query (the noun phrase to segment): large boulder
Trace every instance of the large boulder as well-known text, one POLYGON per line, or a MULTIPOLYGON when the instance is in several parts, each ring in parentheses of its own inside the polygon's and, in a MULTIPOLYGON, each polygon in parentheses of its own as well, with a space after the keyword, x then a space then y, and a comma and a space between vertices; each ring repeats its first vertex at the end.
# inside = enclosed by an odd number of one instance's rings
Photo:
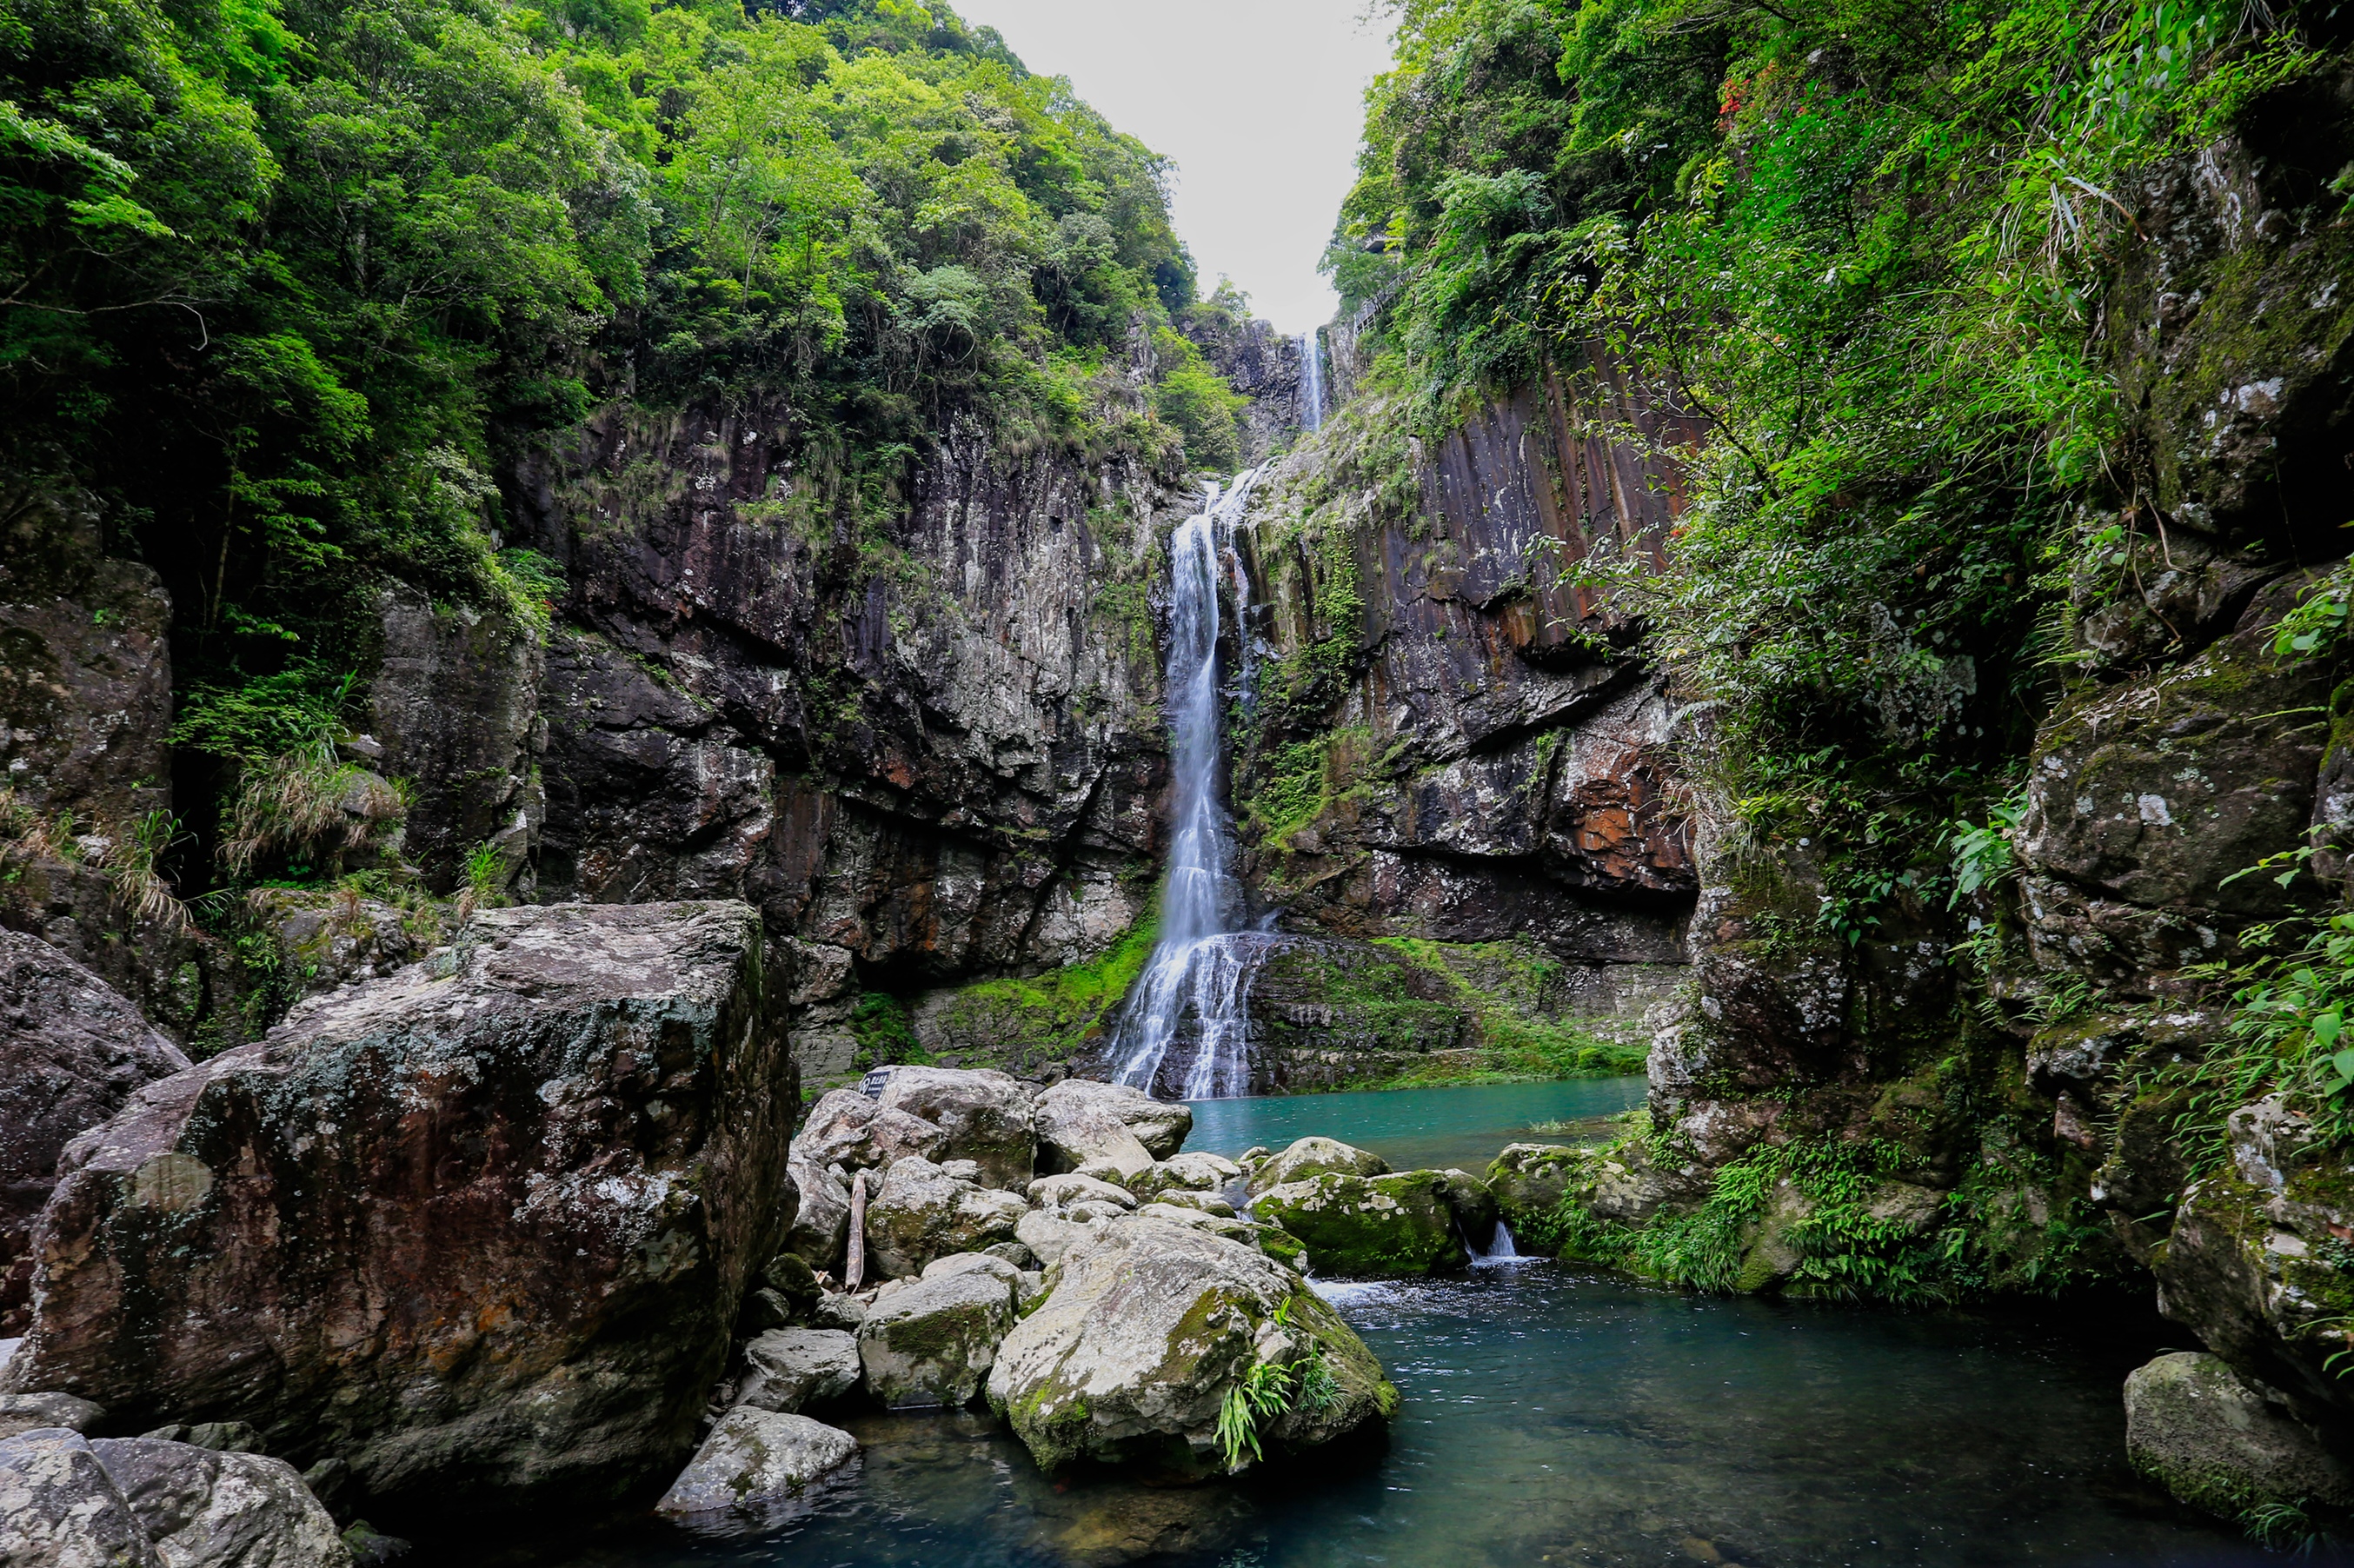
POLYGON ((289 1465, 260 1455, 220 1453, 179 1443, 147 1439, 90 1441, 65 1428, 44 1428, 0 1441, 0 1561, 15 1568, 349 1568, 352 1559, 332 1519, 289 1465))
POLYGON ((454 948, 430 963, 305 1004, 270 1035, 141 1090, 117 1118, 75 1141, 37 1233, 36 1318, 5 1376, 10 1388, 59 1390, 95 1400, 131 1430, 168 1419, 253 1421, 271 1452, 302 1459, 341 1456, 375 1518, 423 1508, 443 1514, 583 1492, 599 1496, 664 1472, 691 1444, 703 1393, 719 1377, 748 1279, 775 1253, 791 1214, 784 1160, 796 1084, 779 1019, 764 990, 758 916, 746 905, 721 903, 506 909, 477 915, 454 948))
POLYGON ((81 1435, 64 1428, 40 1428, 0 1440, 0 1561, 14 1568, 164 1568, 143 1526, 81 1435))
POLYGON ((801 1415, 739 1406, 723 1416, 685 1468, 656 1505, 658 1512, 716 1532, 769 1529, 808 1506, 811 1488, 854 1459, 858 1445, 849 1434, 801 1415))
POLYGON ((165 1568, 336 1568, 351 1560, 334 1520, 290 1464, 253 1453, 223 1452, 183 1443, 136 1438, 93 1441, 90 1447, 147 1531, 165 1568))
POLYGON ((892 1068, 879 1097, 880 1109, 903 1113, 937 1126, 945 1136, 939 1160, 972 1160, 980 1168, 980 1181, 990 1187, 1020 1191, 1034 1174, 1035 1139, 1031 1094, 1015 1079, 1002 1072, 912 1066, 892 1068))
POLYGON ((855 1088, 829 1091, 811 1109, 793 1147, 794 1160, 822 1167, 839 1164, 848 1170, 884 1169, 909 1154, 935 1160, 941 1158, 948 1137, 938 1126, 902 1111, 886 1108, 855 1088))
POLYGON ((1321 1136, 1303 1137, 1258 1165, 1250 1174, 1249 1188, 1256 1194, 1283 1184, 1304 1181, 1327 1173, 1374 1176, 1389 1172, 1388 1163, 1369 1151, 1321 1136))
POLYGON ((1465 1267, 1469 1258, 1466 1228, 1458 1216, 1458 1207, 1485 1212, 1485 1224, 1469 1236, 1484 1246, 1493 1230, 1496 1208, 1481 1186, 1458 1172, 1426 1171, 1368 1177, 1336 1172, 1278 1186, 1258 1196, 1253 1213, 1301 1241, 1319 1273, 1344 1277, 1373 1277, 1412 1276, 1465 1267))
POLYGON ((815 1269, 839 1276, 844 1260, 851 1201, 851 1190, 833 1169, 802 1157, 801 1142, 796 1139, 788 1169, 797 1194, 797 1209, 784 1245, 815 1269))
POLYGON ((738 1387, 736 1404, 775 1412, 795 1414, 836 1401, 858 1384, 862 1370, 857 1337, 852 1333, 832 1329, 790 1328, 768 1330, 753 1338, 745 1347, 746 1372, 738 1387))
POLYGON ((2354 1503, 2354 1468, 2285 1407, 2270 1389, 2241 1378, 2220 1358, 2204 1352, 2169 1352, 2134 1371, 2126 1382, 2126 1445, 2133 1466, 2185 1501, 2232 1520, 2261 1506, 2321 1504, 2338 1509, 2354 1503))
POLYGON ((1193 1112, 1182 1103, 1159 1101, 1135 1086, 1074 1078, 1054 1085, 1040 1094, 1034 1107, 1041 1167, 1071 1171, 1099 1160, 1125 1154, 1129 1140, 1140 1146, 1149 1160, 1165 1160, 1177 1154, 1193 1128, 1193 1112))
POLYGON ((2227 1119, 2232 1161, 2191 1185, 2181 1198, 2170 1234, 2154 1260, 2162 1312, 2196 1331, 2207 1346, 2243 1376, 2268 1386, 2306 1421, 2344 1440, 2354 1429, 2354 1385, 2342 1381, 2330 1359, 2354 1347, 2354 1281, 2336 1264, 2354 1229, 2354 1170, 2343 1153, 2320 1147, 2306 1117, 2275 1097, 2235 1110, 2227 1119))
POLYGON ((980 1250, 991 1244, 1016 1239, 1017 1225, 1029 1209, 1023 1198, 957 1175, 928 1160, 912 1155, 893 1163, 866 1209, 865 1234, 870 1266, 886 1278, 917 1274, 934 1258, 980 1250))
POLYGON ((1384 1420, 1395 1412, 1397 1394, 1360 1338, 1298 1274, 1244 1245, 1156 1217, 1103 1221, 1062 1256, 1049 1295, 1005 1338, 988 1382, 988 1398, 1044 1467, 1086 1459, 1130 1464, 1172 1477, 1202 1476, 1316 1447, 1384 1420), (1257 1446, 1230 1453, 1217 1437, 1221 1411, 1249 1383, 1274 1405, 1250 1421, 1257 1446))
POLYGON ((1504 1220, 1518 1235, 1542 1224, 1552 1214, 1585 1163, 1578 1150, 1566 1146, 1532 1143, 1507 1144, 1489 1168, 1485 1180, 1504 1220))
POLYGON ((138 1087, 190 1065, 179 1050, 148 1024, 131 1003, 85 968, 37 938, 0 928, 0 1338, 19 1336, 28 1320, 32 1224, 56 1184, 58 1159, 69 1139, 113 1117, 138 1087))
POLYGON ((968 1405, 981 1393, 1000 1344, 1015 1319, 1018 1286, 996 1271, 962 1269, 928 1274, 879 1294, 857 1334, 867 1392, 879 1403, 892 1409, 968 1405))

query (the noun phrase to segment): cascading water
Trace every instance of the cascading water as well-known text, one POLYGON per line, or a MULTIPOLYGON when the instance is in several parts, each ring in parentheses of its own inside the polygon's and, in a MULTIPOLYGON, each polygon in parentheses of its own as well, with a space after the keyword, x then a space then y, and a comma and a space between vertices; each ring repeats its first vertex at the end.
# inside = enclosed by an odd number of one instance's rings
POLYGON ((1300 337, 1302 427, 1311 432, 1320 429, 1325 416, 1325 390, 1318 334, 1312 332, 1300 337))
POLYGON ((1233 828, 1220 798, 1221 731, 1217 664, 1222 557, 1258 471, 1251 470, 1223 494, 1210 485, 1203 512, 1180 525, 1172 537, 1172 630, 1166 679, 1173 779, 1171 844, 1157 946, 1117 1028, 1113 1047, 1117 1080, 1170 1097, 1216 1099, 1249 1092, 1246 1001, 1249 980, 1278 938, 1236 928, 1245 900, 1232 874, 1233 828))

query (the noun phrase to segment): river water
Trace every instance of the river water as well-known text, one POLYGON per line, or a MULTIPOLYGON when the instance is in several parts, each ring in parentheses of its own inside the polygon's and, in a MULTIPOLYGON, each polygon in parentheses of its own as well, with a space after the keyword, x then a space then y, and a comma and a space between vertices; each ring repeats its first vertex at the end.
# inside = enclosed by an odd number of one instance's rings
MULTIPOLYGON (((784 1531, 757 1541, 704 1542, 649 1526, 567 1559, 578 1568, 680 1568, 705 1564, 901 1568, 1101 1568, 1138 1561, 1186 1568, 1542 1568, 1555 1565, 1740 1563, 1760 1568, 1915 1564, 2225 1564, 2268 1561, 2135 1479, 2124 1462, 2120 1387, 2126 1372, 2160 1347, 2144 1305, 2064 1319, 1938 1312, 1900 1314, 1811 1303, 1696 1298, 1639 1287, 1585 1270, 1533 1260, 1450 1280, 1322 1286, 1381 1359, 1405 1398, 1385 1449, 1319 1475, 1156 1490, 1099 1475, 1048 1478, 983 1414, 838 1416, 865 1446, 856 1471, 784 1531)), ((1317 1129, 1414 1164, 1431 1150, 1475 1171, 1532 1121, 1572 1120, 1623 1108, 1640 1080, 1220 1102, 1203 1107, 1191 1147, 1229 1152, 1317 1129)))

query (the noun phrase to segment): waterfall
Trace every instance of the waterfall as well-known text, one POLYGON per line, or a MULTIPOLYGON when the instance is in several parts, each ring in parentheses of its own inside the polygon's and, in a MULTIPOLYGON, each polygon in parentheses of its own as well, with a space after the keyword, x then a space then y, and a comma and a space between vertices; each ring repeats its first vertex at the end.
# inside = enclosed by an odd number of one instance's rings
POLYGON ((1311 332, 1302 335, 1299 341, 1301 369, 1300 376, 1302 427, 1311 432, 1320 429, 1325 416, 1325 389, 1318 334, 1311 332))
POLYGON ((1259 471, 1242 473, 1225 494, 1208 485, 1203 511, 1178 526, 1171 539, 1172 617, 1166 689, 1173 778, 1172 831, 1157 945, 1116 1030, 1112 1051, 1117 1080, 1172 1097, 1211 1098, 1247 1094, 1250 1085, 1246 1007, 1249 981, 1277 938, 1236 928, 1245 901, 1233 874, 1233 828, 1221 799, 1222 743, 1217 656, 1222 557, 1259 471))
POLYGON ((1514 1238, 1504 1222, 1500 1218, 1495 1224, 1490 1241, 1485 1249, 1473 1248, 1471 1261, 1475 1266, 1522 1261, 1522 1255, 1518 1254, 1514 1238))

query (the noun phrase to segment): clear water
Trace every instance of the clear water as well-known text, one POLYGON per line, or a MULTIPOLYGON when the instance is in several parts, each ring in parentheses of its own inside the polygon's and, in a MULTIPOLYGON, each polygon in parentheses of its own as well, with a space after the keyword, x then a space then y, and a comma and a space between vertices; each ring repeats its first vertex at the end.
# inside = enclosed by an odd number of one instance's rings
POLYGON ((1341 1139, 1378 1154, 1395 1170, 1458 1168, 1481 1175, 1505 1144, 1516 1141, 1580 1142, 1605 1135, 1604 1120, 1642 1103, 1648 1080, 1638 1075, 1557 1082, 1198 1101, 1191 1104, 1196 1119, 1187 1148, 1231 1157, 1257 1145, 1279 1150, 1299 1137, 1319 1134, 1341 1139), (1532 1132, 1532 1127, 1567 1124, 1568 1131, 1532 1132))
MULTIPOLYGON (((1176 1568, 1564 1568, 1726 1563, 1768 1568, 2129 1564, 2160 1568, 2266 1563, 2225 1528, 2178 1507, 2132 1476, 2123 1458, 2122 1379, 2157 1349, 2142 1309, 2117 1307, 2076 1321, 1950 1313, 1894 1314, 1811 1304, 1682 1297, 1541 1260, 1481 1268, 1464 1279, 1327 1287, 1405 1394, 1387 1447, 1319 1474, 1285 1474, 1188 1489, 1152 1489, 1101 1474, 1042 1477, 1021 1447, 979 1413, 837 1416, 864 1446, 856 1468, 784 1529, 756 1540, 706 1541, 653 1524, 627 1528, 555 1559, 572 1568, 1102 1568, 1143 1562, 1176 1568)), ((1640 1079, 1232 1102, 1198 1106, 1194 1148, 1232 1150, 1311 1128, 1373 1149, 1398 1163, 1469 1165, 1527 1122, 1616 1110, 1640 1095, 1640 1079)), ((437 1561, 482 1563, 482 1552, 437 1552, 437 1561)))

